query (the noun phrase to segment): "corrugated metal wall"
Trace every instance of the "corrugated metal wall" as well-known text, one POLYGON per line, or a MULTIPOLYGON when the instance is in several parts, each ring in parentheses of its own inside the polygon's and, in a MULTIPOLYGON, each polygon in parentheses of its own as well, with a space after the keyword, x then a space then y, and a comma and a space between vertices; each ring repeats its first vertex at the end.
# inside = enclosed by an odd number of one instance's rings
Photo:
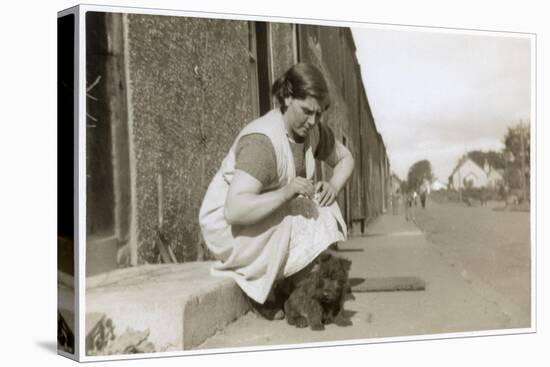
POLYGON ((376 128, 362 81, 360 68, 355 53, 355 45, 349 28, 321 26, 300 25, 300 44, 302 61, 311 62, 321 67, 329 80, 329 88, 333 102, 327 115, 328 124, 334 129, 337 136, 341 141, 345 139, 348 147, 355 158, 356 162, 354 173, 348 184, 348 203, 343 193, 339 196, 339 203, 342 208, 348 208, 346 215, 348 223, 361 219, 368 220, 380 215, 384 209, 386 180, 388 168, 386 152, 382 139, 376 128))

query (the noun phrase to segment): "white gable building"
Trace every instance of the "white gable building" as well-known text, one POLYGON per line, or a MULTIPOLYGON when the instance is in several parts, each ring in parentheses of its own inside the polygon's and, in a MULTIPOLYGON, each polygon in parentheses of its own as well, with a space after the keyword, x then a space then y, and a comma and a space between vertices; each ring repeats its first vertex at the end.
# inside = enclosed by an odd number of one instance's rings
POLYGON ((468 157, 464 156, 459 161, 453 172, 449 178, 449 187, 456 189, 461 189, 466 187, 479 188, 494 188, 504 180, 501 173, 494 169, 493 169, 486 161, 483 168, 481 167, 468 157))

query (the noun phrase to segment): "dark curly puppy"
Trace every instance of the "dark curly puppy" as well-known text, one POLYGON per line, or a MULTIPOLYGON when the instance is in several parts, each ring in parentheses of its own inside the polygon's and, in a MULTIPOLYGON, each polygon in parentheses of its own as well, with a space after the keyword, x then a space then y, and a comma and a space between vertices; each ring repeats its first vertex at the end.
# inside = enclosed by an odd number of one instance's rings
POLYGON ((299 327, 305 327, 309 325, 312 330, 324 330, 324 324, 333 322, 341 326, 351 324, 342 317, 343 303, 352 296, 348 278, 348 274, 351 264, 349 260, 341 258, 325 253, 318 257, 315 269, 311 272, 297 284, 284 305, 285 315, 289 324, 299 327))
POLYGON ((319 268, 321 278, 325 279, 329 279, 334 282, 333 288, 336 288, 337 294, 333 297, 333 301, 323 303, 324 312, 323 315, 323 322, 326 324, 333 322, 340 326, 346 326, 351 324, 350 320, 345 320, 342 316, 343 305, 346 300, 355 299, 351 292, 351 287, 349 283, 349 272, 351 265, 351 261, 346 259, 334 256, 328 253, 324 253, 319 258, 320 265, 319 268))

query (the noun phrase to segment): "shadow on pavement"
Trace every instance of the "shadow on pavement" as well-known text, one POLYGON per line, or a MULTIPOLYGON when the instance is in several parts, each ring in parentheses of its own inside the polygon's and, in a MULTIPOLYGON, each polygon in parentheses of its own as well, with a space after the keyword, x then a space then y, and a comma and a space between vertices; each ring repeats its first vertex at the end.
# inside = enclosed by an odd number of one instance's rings
POLYGON ((346 327, 354 325, 351 319, 357 312, 358 311, 346 310, 345 309, 341 311, 341 312, 336 319, 335 321, 334 319, 334 324, 340 327, 346 327))
POLYGON ((350 278, 349 281, 350 286, 353 288, 353 287, 363 283, 365 282, 365 278, 350 278))
POLYGON ((361 235, 361 237, 380 237, 387 236, 387 233, 378 233, 375 232, 371 233, 366 233, 361 235))

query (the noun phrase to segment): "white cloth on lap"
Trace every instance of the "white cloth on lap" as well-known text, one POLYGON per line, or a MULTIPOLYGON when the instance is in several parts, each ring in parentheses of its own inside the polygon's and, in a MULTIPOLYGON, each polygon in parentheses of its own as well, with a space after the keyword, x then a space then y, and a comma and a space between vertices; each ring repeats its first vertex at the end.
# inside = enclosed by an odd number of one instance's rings
POLYGON ((307 266, 322 252, 335 242, 344 241, 346 231, 339 230, 338 226, 345 226, 345 223, 338 209, 334 210, 334 205, 326 207, 320 207, 315 200, 312 200, 305 197, 297 197, 290 204, 292 219, 288 257, 285 264, 283 275, 286 277, 293 275, 307 266))

